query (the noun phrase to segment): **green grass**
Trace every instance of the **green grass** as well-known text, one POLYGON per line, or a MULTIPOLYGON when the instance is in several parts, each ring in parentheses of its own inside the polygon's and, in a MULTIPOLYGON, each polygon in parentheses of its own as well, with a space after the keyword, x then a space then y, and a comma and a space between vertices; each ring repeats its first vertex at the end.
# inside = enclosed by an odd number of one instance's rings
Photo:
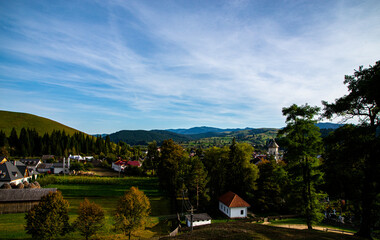
POLYGON ((24 113, 5 111, 0 110, 0 129, 8 136, 9 136, 13 127, 15 128, 18 134, 20 134, 20 132, 23 127, 31 129, 36 129, 40 136, 42 136, 46 133, 50 134, 54 130, 65 130, 66 134, 74 135, 73 134, 80 131, 64 125, 55 121, 42 117, 30 114, 24 113))
MULTIPOLYGON (((132 186, 136 186, 148 196, 151 204, 150 224, 148 228, 144 231, 139 232, 139 237, 144 238, 151 238, 155 236, 167 234, 169 230, 167 222, 158 220, 165 218, 163 216, 172 214, 170 200, 159 189, 157 178, 130 177, 120 178, 112 178, 65 176, 56 177, 49 179, 55 183, 44 186, 50 188, 56 188, 63 193, 64 199, 68 201, 70 205, 69 210, 69 215, 71 223, 76 220, 79 204, 83 201, 85 197, 98 204, 105 210, 106 222, 96 237, 98 239, 122 239, 123 236, 116 235, 113 231, 113 217, 115 208, 119 197, 123 195, 125 191, 132 186)), ((31 236, 27 235, 24 230, 25 221, 24 219, 25 213, 18 213, 16 214, 6 214, 0 215, 0 239, 31 239, 31 236)), ((62 238, 63 239, 80 239, 82 238, 77 231, 62 238)), ((49 180, 48 177, 45 181, 49 180)))

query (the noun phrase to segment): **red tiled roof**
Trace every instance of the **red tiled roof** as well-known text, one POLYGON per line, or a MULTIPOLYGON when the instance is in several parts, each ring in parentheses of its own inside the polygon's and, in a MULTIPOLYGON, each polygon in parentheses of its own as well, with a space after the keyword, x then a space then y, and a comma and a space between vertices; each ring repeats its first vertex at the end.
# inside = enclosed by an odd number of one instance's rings
POLYGON ((250 205, 240 197, 236 194, 230 191, 226 193, 219 198, 219 201, 226 205, 228 207, 250 207, 250 205))
POLYGON ((127 161, 125 160, 119 160, 117 161, 113 164, 120 165, 126 165, 127 163, 127 161))
POLYGON ((135 166, 140 167, 141 165, 139 161, 128 161, 127 164, 131 166, 135 166))

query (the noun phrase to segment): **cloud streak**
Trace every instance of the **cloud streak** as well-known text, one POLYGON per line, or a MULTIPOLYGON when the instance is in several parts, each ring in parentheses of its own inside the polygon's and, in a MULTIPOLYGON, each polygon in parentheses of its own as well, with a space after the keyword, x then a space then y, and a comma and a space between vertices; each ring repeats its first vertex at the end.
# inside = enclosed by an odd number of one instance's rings
MULTIPOLYGON (((142 1, 82 2, 78 8, 71 8, 69 2, 61 2, 62 13, 47 2, 40 2, 38 6, 31 3, 19 5, 15 3, 2 3, 1 14, 5 17, 1 21, 0 50, 2 54, 0 72, 1 91, 10 101, 6 103, 0 103, 1 108, 10 110, 19 109, 25 99, 22 92, 28 90, 23 86, 25 82, 42 92, 34 95, 34 104, 40 103, 39 97, 54 100, 41 107, 55 108, 70 114, 79 114, 84 120, 75 120, 76 127, 91 133, 116 131, 122 129, 143 129, 189 127, 199 125, 207 125, 219 127, 281 127, 284 123, 280 109, 293 103, 319 105, 322 99, 331 101, 347 92, 342 83, 344 75, 353 73, 353 68, 374 64, 380 54, 379 42, 380 28, 368 23, 380 23, 380 4, 375 1, 361 3, 342 1, 334 3, 323 2, 283 2, 259 3, 247 1, 206 2, 170 1, 142 1), (110 127, 87 123, 91 118, 100 123, 109 122, 110 127), (6 92, 17 90, 18 94, 12 95, 6 92), (70 101, 64 102, 68 96, 70 101)), ((57 115, 59 119, 70 125, 71 119, 57 115)), ((31 106, 32 113, 39 115, 40 108, 31 106)))

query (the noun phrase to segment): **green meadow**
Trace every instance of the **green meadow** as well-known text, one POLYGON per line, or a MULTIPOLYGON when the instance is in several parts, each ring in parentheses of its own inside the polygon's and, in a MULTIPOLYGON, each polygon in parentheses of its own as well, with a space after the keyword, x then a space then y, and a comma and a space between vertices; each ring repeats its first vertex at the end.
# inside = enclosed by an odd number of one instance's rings
MULTIPOLYGON (((113 230, 113 219, 114 211, 119 197, 123 195, 126 190, 133 186, 137 187, 145 193, 149 197, 151 205, 151 214, 150 223, 146 230, 139 232, 136 237, 143 239, 153 238, 167 234, 170 229, 170 223, 164 219, 175 212, 171 210, 170 200, 163 192, 159 190, 158 179, 145 177, 126 177, 122 178, 100 177, 59 176, 59 177, 50 176, 39 180, 41 184, 48 188, 56 188, 61 191, 64 197, 70 204, 69 210, 70 222, 76 221, 78 205, 86 198, 100 205, 105 210, 106 220, 104 226, 94 238, 99 239, 115 239, 113 238, 123 239, 125 236, 115 234, 113 230)), ((26 234, 24 230, 25 221, 24 217, 26 213, 18 213, 16 214, 6 214, 0 215, 0 239, 32 239, 31 236, 26 234)), ((78 232, 73 232, 61 239, 82 239, 78 232)))

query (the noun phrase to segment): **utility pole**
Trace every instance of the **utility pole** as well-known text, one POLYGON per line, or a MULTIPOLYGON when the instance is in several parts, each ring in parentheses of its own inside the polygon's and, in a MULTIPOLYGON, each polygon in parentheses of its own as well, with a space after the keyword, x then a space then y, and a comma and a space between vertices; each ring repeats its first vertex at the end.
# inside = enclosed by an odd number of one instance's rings
POLYGON ((194 210, 192 206, 191 208, 191 233, 193 230, 193 210, 194 210))

